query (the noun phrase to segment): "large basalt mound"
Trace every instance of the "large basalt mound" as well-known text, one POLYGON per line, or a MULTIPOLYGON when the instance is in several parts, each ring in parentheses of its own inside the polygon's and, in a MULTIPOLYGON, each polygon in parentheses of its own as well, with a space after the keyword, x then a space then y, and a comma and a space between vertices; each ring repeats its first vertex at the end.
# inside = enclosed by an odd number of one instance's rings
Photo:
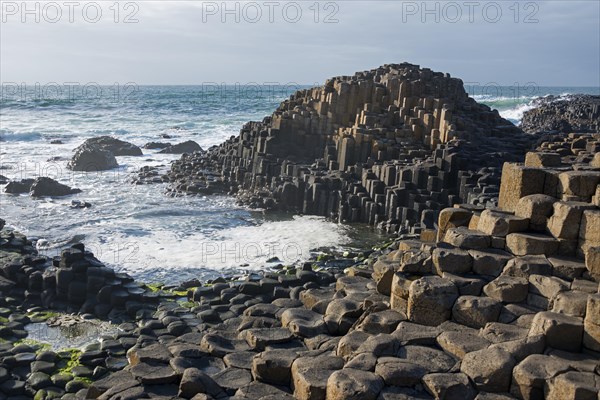
POLYGON ((580 132, 600 132, 600 96, 582 95, 572 95, 574 96, 561 97, 549 96, 538 100, 535 108, 526 112, 523 117, 521 127, 525 132, 533 133, 545 131, 555 131, 563 133, 580 132))
POLYGON ((244 203, 257 207, 287 209, 354 222, 359 221, 385 226, 391 232, 425 219, 435 222, 435 213, 446 206, 459 202, 494 205, 498 194, 499 171, 503 162, 520 160, 533 139, 499 116, 498 112, 478 103, 466 94, 461 79, 406 63, 386 65, 373 70, 327 80, 323 86, 299 91, 283 102, 273 114, 260 122, 248 122, 238 135, 202 154, 186 155, 173 164, 169 176, 173 194, 213 192, 217 188, 236 193, 244 203), (434 215, 422 216, 425 209, 434 215))

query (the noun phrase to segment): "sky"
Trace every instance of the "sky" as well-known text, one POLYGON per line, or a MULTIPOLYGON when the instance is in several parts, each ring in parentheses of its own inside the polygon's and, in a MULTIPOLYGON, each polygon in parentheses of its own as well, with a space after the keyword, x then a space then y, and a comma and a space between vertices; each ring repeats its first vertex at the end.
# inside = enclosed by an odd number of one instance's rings
POLYGON ((1 0, 0 5, 0 81, 33 83, 66 82, 110 84, 133 82, 137 84, 274 83, 322 84, 327 78, 375 68, 386 63, 408 62, 451 74, 470 84, 561 86, 600 86, 600 1, 358 1, 257 1, 253 2, 151 1, 84 1, 26 2, 1 0))

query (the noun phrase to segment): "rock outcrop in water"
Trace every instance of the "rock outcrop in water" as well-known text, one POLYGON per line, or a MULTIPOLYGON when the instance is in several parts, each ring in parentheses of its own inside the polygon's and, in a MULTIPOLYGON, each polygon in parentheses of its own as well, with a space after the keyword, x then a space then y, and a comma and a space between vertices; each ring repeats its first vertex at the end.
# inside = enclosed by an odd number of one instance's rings
POLYGON ((525 132, 534 133, 545 131, 552 131, 564 133, 579 132, 600 132, 600 96, 582 95, 571 95, 564 97, 549 96, 536 101, 536 108, 525 112, 522 120, 521 127, 525 132))
POLYGON ((115 138, 108 136, 101 136, 88 139, 84 142, 82 146, 87 145, 106 150, 110 152, 116 156, 139 156, 143 154, 139 147, 131 143, 115 138))
POLYGON ((432 229, 437 212, 447 206, 460 202, 475 204, 494 204, 498 194, 499 173, 503 162, 519 160, 533 140, 488 107, 477 103, 466 94, 461 80, 411 64, 394 64, 348 76, 332 78, 321 87, 299 91, 283 102, 273 115, 260 122, 250 122, 243 127, 239 135, 201 154, 187 154, 173 164, 169 175, 172 193, 210 193, 223 190, 236 193, 243 203, 258 207, 286 209, 353 222, 361 221, 394 231, 423 222, 422 227, 432 229))
POLYGON ((14 180, 7 183, 4 189, 5 193, 13 194, 17 194, 28 193, 31 187, 35 180, 31 178, 26 178, 28 179, 23 179, 19 181, 14 180))
POLYGON ((66 185, 62 184, 51 178, 45 177, 40 177, 35 179, 24 179, 20 181, 12 181, 7 183, 5 187, 5 193, 16 194, 28 193, 33 197, 58 197, 80 193, 82 191, 76 188, 72 188, 66 185))
POLYGON ((67 166, 70 170, 88 172, 108 170, 119 167, 115 156, 139 156, 143 154, 139 147, 131 143, 127 142, 108 136, 102 136, 88 139, 74 150, 74 154, 67 166))
POLYGON ((60 183, 53 179, 46 177, 40 177, 35 179, 30 189, 30 195, 33 197, 56 197, 70 195, 74 194, 81 193, 81 190, 77 188, 72 188, 66 185, 60 183))
POLYGON ((70 161, 68 163, 66 167, 74 171, 79 171, 90 172, 108 170, 118 167, 118 165, 115 156, 112 152, 84 143, 75 149, 75 153, 70 161))
POLYGON ((186 153, 201 152, 202 149, 199 144, 191 140, 183 142, 173 145, 169 145, 163 148, 159 153, 168 154, 181 154, 186 153))

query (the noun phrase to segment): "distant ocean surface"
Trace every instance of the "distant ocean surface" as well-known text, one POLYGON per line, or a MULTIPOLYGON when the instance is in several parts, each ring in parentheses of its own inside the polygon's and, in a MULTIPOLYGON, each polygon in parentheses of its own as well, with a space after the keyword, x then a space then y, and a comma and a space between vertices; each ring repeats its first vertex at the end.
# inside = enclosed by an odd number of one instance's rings
MULTIPOLYGON (((65 168, 73 149, 88 138, 103 135, 111 135, 140 146, 151 141, 180 142, 193 139, 205 149, 237 134, 243 123, 268 116, 286 98, 302 86, 101 86, 84 87, 3 87, 0 103, 0 174, 12 180, 48 176, 84 191, 80 194, 63 198, 35 200, 26 195, 17 196, 0 193, 0 215, 9 225, 35 239, 41 252, 53 256, 70 243, 82 241, 104 262, 147 282, 177 283, 194 277, 204 279, 223 273, 259 269, 272 257, 278 257, 283 265, 305 259, 318 248, 354 249, 382 238, 378 234, 363 226, 339 225, 320 217, 262 213, 237 206, 233 198, 222 196, 172 198, 164 195, 165 184, 136 185, 130 184, 131 174, 144 165, 167 166, 180 155, 158 154, 156 150, 143 149, 144 155, 139 157, 117 157, 120 169, 98 173, 74 173, 65 168), (88 201, 93 205, 88 209, 70 209, 72 199, 88 201), (49 144, 54 140, 60 140, 63 144, 49 144)), ((579 93, 600 94, 598 88, 535 88, 527 94, 509 87, 465 87, 475 99, 499 110, 502 116, 517 124, 536 97, 579 93)))

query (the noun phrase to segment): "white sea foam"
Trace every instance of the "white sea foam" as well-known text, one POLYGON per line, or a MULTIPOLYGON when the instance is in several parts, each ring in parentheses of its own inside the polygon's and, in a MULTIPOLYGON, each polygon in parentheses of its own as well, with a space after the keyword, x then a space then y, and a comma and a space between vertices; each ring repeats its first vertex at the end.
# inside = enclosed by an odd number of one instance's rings
MULTIPOLYGON (((276 257, 285 265, 310 258, 311 250, 324 246, 328 247, 344 245, 349 242, 347 228, 319 217, 309 216, 296 216, 290 220, 266 222, 259 225, 234 227, 212 232, 198 232, 184 235, 172 229, 166 230, 153 230, 144 235, 137 236, 117 234, 102 238, 103 243, 96 248, 105 250, 99 256, 103 261, 117 266, 138 276, 145 276, 167 270, 174 276, 196 270, 224 271, 237 268, 243 268, 249 270, 259 270, 264 266, 267 260, 276 257)), ((92 248, 97 244, 95 238, 89 238, 92 248)))
POLYGON ((499 112, 502 117, 512 122, 517 125, 521 123, 524 113, 536 107, 532 102, 530 102, 526 104, 521 104, 513 108, 505 110, 499 112))

